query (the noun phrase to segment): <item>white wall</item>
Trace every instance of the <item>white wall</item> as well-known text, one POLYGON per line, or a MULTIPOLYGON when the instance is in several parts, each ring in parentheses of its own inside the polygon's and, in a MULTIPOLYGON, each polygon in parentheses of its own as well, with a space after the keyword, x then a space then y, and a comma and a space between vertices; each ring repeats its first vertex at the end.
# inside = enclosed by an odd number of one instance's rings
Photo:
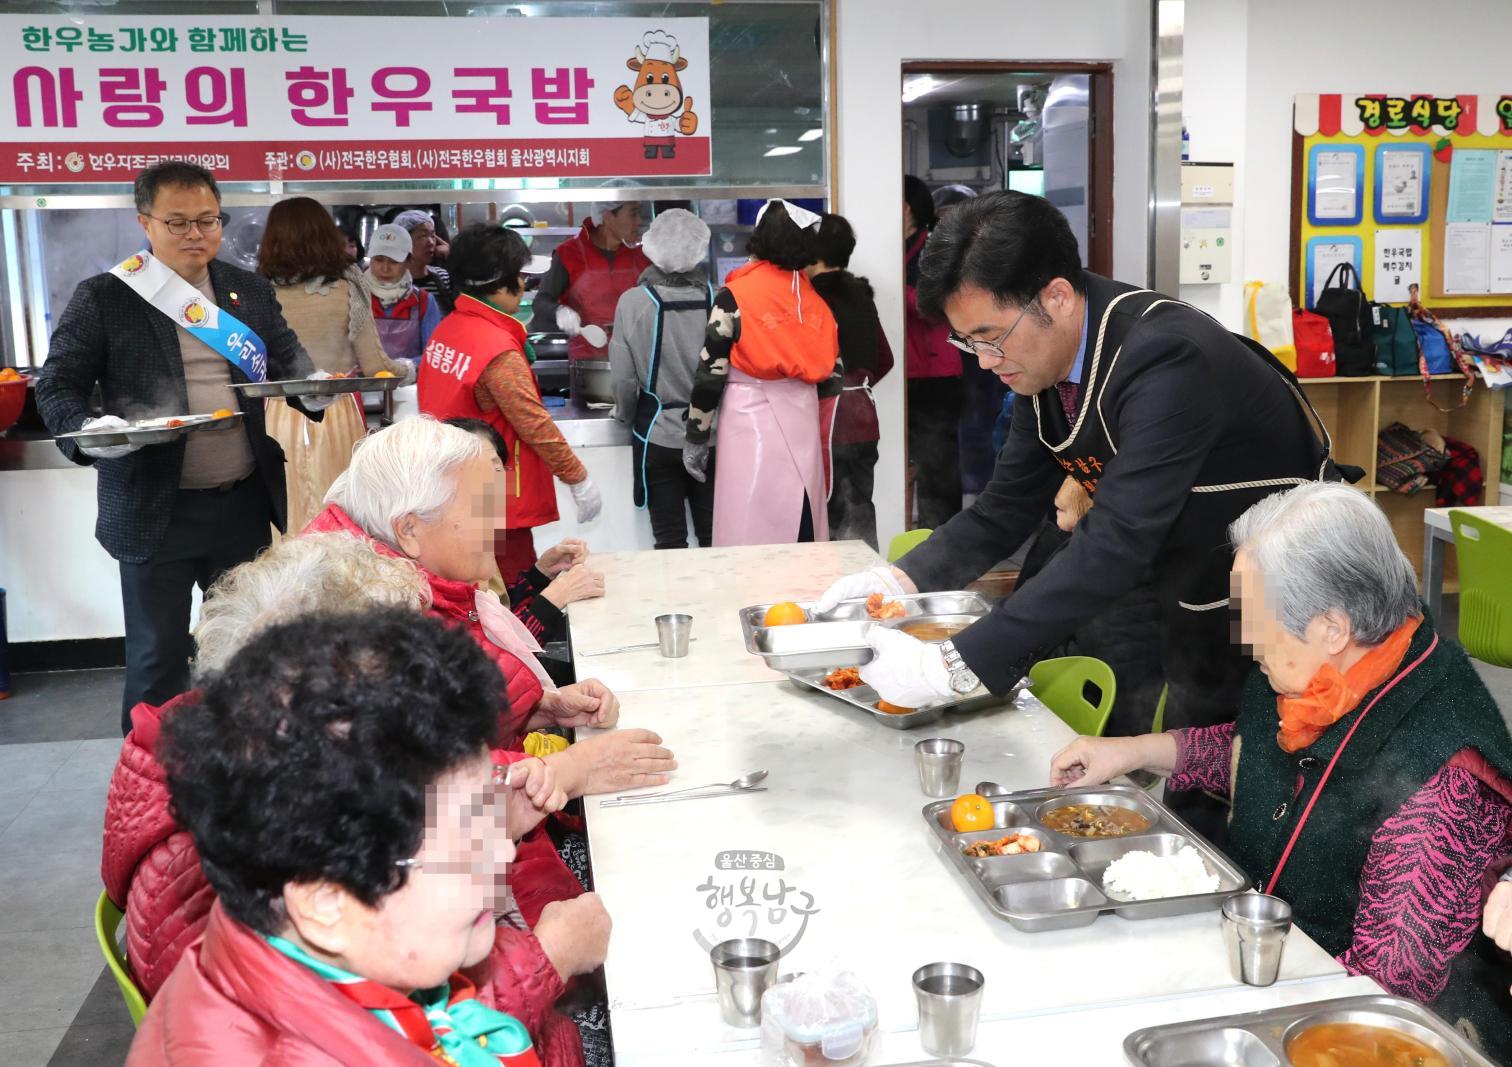
POLYGON ((1194 161, 1235 162, 1237 187, 1234 285, 1183 287, 1182 294, 1238 329, 1240 297, 1244 280, 1284 281, 1289 269, 1292 97, 1299 92, 1389 91, 1454 94, 1508 92, 1506 41, 1512 26, 1512 6, 1505 0, 1443 0, 1431 6, 1434 32, 1427 37, 1402 28, 1419 25, 1427 8, 1420 0, 1190 0, 1186 5, 1184 108, 1194 161))
POLYGON ((859 238, 851 270, 871 278, 898 367, 877 389, 882 438, 875 497, 882 545, 903 529, 904 409, 901 196, 901 67, 904 62, 937 60, 1048 61, 1112 61, 1114 65, 1114 274, 1127 281, 1144 282, 1146 273, 1149 98, 1149 5, 1135 0, 1064 0, 1052 6, 1020 0, 960 0, 947 4, 921 4, 916 0, 837 0, 839 200, 836 209, 852 220, 859 238))

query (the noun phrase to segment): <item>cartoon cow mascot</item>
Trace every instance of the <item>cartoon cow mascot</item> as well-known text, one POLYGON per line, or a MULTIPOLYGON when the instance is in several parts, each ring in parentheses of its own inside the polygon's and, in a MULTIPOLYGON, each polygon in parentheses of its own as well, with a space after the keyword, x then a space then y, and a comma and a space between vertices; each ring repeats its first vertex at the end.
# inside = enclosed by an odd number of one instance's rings
POLYGON ((697 131, 698 119, 692 109, 693 98, 684 96, 679 75, 688 65, 687 59, 681 57, 676 37, 657 29, 646 33, 626 67, 637 73, 632 86, 622 85, 615 90, 615 101, 630 122, 644 124, 644 155, 646 159, 675 158, 675 135, 691 136, 697 131))

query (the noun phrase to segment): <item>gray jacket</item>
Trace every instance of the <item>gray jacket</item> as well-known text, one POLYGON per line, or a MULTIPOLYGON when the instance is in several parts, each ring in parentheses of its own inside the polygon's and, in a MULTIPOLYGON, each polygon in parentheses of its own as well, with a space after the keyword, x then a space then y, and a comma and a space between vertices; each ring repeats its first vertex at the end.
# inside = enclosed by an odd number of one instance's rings
MULTIPOLYGON (((652 285, 663 303, 705 301, 709 298, 703 270, 671 275, 652 265, 642 273, 639 285, 622 294, 616 309, 609 351, 616 402, 615 417, 628 425, 633 422, 639 388, 647 381, 658 314, 657 305, 640 285, 652 285)), ((656 391, 664 406, 677 404, 658 418, 649 437, 651 443, 681 450, 684 440, 687 405, 707 325, 707 314, 689 310, 665 312, 662 333, 661 362, 656 391)))

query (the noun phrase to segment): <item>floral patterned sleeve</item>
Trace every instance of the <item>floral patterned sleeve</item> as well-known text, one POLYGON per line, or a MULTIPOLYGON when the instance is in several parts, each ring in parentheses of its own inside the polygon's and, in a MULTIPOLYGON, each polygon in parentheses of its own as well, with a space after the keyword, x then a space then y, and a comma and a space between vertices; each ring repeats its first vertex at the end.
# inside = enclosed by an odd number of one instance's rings
POLYGON ((1169 787, 1176 790, 1200 789, 1227 796, 1231 794, 1232 754, 1235 731, 1233 722, 1209 727, 1180 729, 1170 731, 1177 744, 1178 753, 1174 772, 1169 780, 1169 787))
POLYGON ((1430 1004, 1443 993, 1453 959, 1467 947, 1481 924, 1485 876, 1502 852, 1512 807, 1468 770, 1452 763, 1444 767, 1375 831, 1362 873, 1351 946, 1337 958, 1350 973, 1368 975, 1390 993, 1430 1004))

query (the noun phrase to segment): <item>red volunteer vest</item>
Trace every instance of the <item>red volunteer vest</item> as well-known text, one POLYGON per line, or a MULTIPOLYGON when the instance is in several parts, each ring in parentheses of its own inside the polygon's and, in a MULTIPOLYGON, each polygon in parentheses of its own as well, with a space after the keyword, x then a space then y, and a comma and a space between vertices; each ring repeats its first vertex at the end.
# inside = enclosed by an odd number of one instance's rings
MULTIPOLYGON (((571 280, 560 301, 577 311, 584 325, 597 324, 607 331, 612 325, 620 296, 637 285, 642 272, 652 264, 639 246, 621 245, 615 252, 611 263, 608 255, 592 241, 592 223, 586 220, 581 231, 558 248, 557 257, 571 280)), ((569 339, 569 359, 608 359, 606 349, 593 347, 580 336, 569 339)))
POLYGON ((476 401, 475 388, 486 366, 506 353, 523 360, 526 341, 525 329, 517 319, 465 294, 457 298, 455 310, 439 323, 422 353, 417 382, 420 411, 442 420, 458 417, 482 419, 498 429, 507 445, 506 472, 508 487, 506 501, 506 529, 527 529, 555 522, 559 518, 553 476, 545 461, 522 440, 499 408, 485 412, 476 401))
POLYGON ((764 380, 798 379, 815 385, 831 376, 839 353, 838 328, 830 308, 802 271, 790 272, 766 261, 757 260, 739 267, 728 275, 725 284, 734 296, 740 311, 740 335, 732 350, 732 366, 746 374, 764 380))

